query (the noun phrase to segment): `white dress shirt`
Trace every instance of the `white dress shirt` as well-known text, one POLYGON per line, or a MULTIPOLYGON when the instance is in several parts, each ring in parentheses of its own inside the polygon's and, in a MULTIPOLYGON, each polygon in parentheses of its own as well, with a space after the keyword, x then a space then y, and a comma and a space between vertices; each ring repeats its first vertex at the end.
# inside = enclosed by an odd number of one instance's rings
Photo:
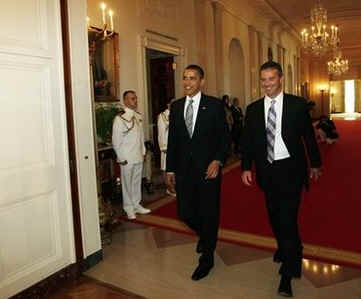
POLYGON ((197 94, 192 97, 187 96, 186 99, 186 101, 184 107, 184 118, 186 118, 186 111, 191 99, 193 99, 193 119, 192 132, 193 134, 196 120, 199 107, 201 97, 201 93, 200 90, 197 94))
POLYGON ((267 128, 267 125, 268 111, 271 105, 271 100, 275 100, 276 122, 275 144, 274 147, 274 160, 279 160, 289 158, 290 156, 289 152, 282 138, 282 130, 281 132, 282 127, 282 123, 283 101, 283 95, 284 97, 283 91, 273 99, 265 95, 264 102, 265 124, 267 128))

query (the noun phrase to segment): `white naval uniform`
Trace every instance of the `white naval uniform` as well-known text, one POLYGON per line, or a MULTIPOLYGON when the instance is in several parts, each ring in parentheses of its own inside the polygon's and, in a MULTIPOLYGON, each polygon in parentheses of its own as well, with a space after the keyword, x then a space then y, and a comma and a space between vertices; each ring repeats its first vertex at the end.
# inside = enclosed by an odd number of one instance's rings
POLYGON ((169 124, 169 113, 170 113, 169 109, 166 109, 166 110, 159 114, 158 117, 158 123, 157 121, 158 129, 158 142, 161 153, 161 163, 160 168, 165 171, 166 169, 166 154, 168 138, 169 124))
POLYGON ((120 165, 123 200, 123 209, 128 213, 134 213, 139 206, 141 199, 141 191, 142 173, 144 156, 146 151, 144 144, 144 135, 141 115, 138 113, 126 107, 124 114, 116 116, 113 122, 112 141, 113 147, 116 153, 118 162, 128 161, 126 165, 120 165))

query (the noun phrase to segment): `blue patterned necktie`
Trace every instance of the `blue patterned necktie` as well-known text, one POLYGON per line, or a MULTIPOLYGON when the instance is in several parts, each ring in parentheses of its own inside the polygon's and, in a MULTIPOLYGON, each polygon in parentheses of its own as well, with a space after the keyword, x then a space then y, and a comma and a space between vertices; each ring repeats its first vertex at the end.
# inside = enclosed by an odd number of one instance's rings
POLYGON ((194 100, 192 99, 190 99, 186 110, 185 121, 186 126, 190 137, 192 137, 193 121, 193 104, 194 100))
POLYGON ((268 111, 267 124, 266 132, 267 138, 267 159, 270 164, 274 161, 274 146, 275 142, 276 126, 276 117, 275 104, 275 100, 271 100, 271 105, 268 111))

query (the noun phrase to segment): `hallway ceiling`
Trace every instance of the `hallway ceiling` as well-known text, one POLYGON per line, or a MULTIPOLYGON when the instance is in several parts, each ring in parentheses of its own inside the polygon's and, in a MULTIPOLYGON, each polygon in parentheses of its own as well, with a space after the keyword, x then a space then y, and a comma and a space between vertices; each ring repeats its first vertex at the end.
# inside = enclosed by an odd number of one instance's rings
MULTIPOLYGON (((321 4, 327 9, 328 15, 328 24, 330 25, 334 24, 340 27, 341 46, 344 48, 350 48, 361 47, 361 0, 321 0, 321 4)), ((263 0, 269 5, 299 33, 304 28, 309 28, 310 24, 310 10, 316 5, 316 0, 301 0, 303 1, 295 0, 263 0)))
MULTIPOLYGON (((344 53, 347 53, 348 57, 352 59, 353 63, 361 65, 361 0, 321 0, 321 4, 325 7, 328 13, 328 25, 339 25, 340 31, 341 47, 344 53)), ((265 4, 267 4, 278 14, 294 29, 299 33, 305 28, 310 28, 310 11, 315 5, 317 0, 263 0, 265 4)))

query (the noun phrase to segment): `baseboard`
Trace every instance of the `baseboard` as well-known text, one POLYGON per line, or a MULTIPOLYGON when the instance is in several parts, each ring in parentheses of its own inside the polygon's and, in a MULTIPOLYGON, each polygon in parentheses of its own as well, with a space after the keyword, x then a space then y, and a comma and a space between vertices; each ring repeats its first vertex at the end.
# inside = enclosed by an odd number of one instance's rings
POLYGON ((83 272, 93 267, 101 261, 103 260, 103 250, 101 249, 96 252, 88 256, 84 261, 84 265, 82 265, 86 268, 83 268, 83 272))
POLYGON ((41 281, 19 293, 9 298, 10 299, 26 299, 24 298, 40 299, 48 296, 53 293, 57 290, 64 287, 66 284, 79 278, 82 272, 82 268, 81 264, 72 264, 55 273, 41 281))
POLYGON ((100 250, 92 254, 82 261, 78 263, 72 264, 55 273, 41 281, 8 299, 39 299, 44 298, 48 296, 58 290, 62 288, 66 287, 66 285, 79 278, 83 272, 91 268, 100 262, 103 258, 103 252, 101 248, 100 250))

